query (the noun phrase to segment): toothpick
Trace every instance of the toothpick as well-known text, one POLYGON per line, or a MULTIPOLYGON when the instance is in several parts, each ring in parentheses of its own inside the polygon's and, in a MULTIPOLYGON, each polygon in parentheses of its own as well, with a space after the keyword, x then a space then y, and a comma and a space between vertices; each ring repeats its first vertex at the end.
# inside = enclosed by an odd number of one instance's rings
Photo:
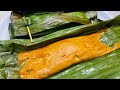
POLYGON ((32 36, 30 30, 28 26, 27 27, 27 28, 29 35, 31 42, 33 42, 32 36))
POLYGON ((25 16, 23 17, 24 21, 25 25, 26 25, 27 29, 31 42, 33 42, 32 36, 29 28, 25 21, 25 16))

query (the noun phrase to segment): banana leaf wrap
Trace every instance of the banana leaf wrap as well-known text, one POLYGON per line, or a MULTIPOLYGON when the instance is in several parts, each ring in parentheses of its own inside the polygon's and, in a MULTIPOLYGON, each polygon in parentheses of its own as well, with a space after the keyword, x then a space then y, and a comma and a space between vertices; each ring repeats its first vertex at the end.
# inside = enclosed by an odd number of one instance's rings
POLYGON ((7 54, 11 54, 13 51, 13 44, 11 40, 4 40, 6 41, 3 40, 1 41, 0 42, 0 56, 7 54))
POLYGON ((19 71, 19 67, 18 62, 17 53, 14 52, 13 44, 11 40, 8 40, 4 41, 0 41, 0 79, 19 79, 20 78, 19 71))
MULTIPOLYGON (((60 12, 56 12, 40 13, 35 13, 25 14, 26 16, 26 20, 24 23, 24 21, 23 16, 21 14, 15 13, 13 12, 11 15, 11 20, 13 36, 16 37, 24 36, 28 37, 28 33, 25 23, 26 22, 27 25, 29 26, 32 36, 36 36, 43 35, 53 32, 57 30, 60 30, 62 28, 67 28, 63 25, 65 25, 71 23, 76 23, 80 25, 83 24, 87 24, 91 23, 91 18, 94 23, 94 19, 98 16, 97 15, 95 11, 79 11, 77 12, 65 12, 67 13, 60 12), (58 28, 59 26, 60 28, 60 29, 58 28), (58 29, 55 29, 56 28, 58 29)), ((68 25, 70 26, 72 24, 68 25)))
POLYGON ((107 32, 106 32, 101 36, 100 41, 110 46, 113 46, 116 42, 120 42, 120 26, 112 26, 111 28, 107 29, 107 32))

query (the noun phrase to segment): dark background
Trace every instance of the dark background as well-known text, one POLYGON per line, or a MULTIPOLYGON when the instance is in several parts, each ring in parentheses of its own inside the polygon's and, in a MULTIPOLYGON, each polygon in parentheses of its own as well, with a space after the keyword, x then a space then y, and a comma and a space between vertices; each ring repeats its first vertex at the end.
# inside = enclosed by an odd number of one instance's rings
POLYGON ((113 11, 120 10, 120 5, 119 0, 2 0, 2 1, 0 0, 0 10, 8 11, 8 10, 12 11, 10 10, 19 11, 19 10, 22 11, 20 10, 25 11, 29 11, 33 10, 32 11, 36 10, 47 11, 83 11, 81 10, 86 11, 86 10, 91 11, 113 11))

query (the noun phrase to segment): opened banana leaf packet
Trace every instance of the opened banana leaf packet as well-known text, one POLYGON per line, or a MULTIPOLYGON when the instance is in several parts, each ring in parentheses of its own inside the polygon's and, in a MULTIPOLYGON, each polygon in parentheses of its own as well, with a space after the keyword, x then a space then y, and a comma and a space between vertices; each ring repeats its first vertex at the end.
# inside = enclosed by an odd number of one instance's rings
POLYGON ((120 64, 119 62, 120 60, 119 56, 120 52, 120 31, 119 33, 120 27, 120 16, 116 16, 115 18, 105 21, 100 21, 97 19, 97 15, 95 11, 87 11, 67 12, 35 12, 11 12, 11 22, 9 25, 10 40, 0 40, 0 79, 116 79, 120 78, 120 72, 119 68, 120 64), (27 26, 29 27, 33 41, 31 42, 27 28, 27 26), (25 17, 26 21, 23 20, 23 17, 25 17))

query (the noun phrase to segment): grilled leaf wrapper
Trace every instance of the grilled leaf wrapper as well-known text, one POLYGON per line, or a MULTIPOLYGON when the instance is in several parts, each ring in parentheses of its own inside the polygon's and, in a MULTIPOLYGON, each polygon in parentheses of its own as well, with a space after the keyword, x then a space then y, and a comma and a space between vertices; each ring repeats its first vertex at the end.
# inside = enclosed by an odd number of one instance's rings
POLYGON ((13 45, 11 40, 4 40, 6 41, 2 40, 4 41, 0 41, 0 56, 7 54, 11 54, 13 50, 13 45))
MULTIPOLYGON (((43 14, 39 13, 34 13, 26 16, 26 22, 29 27, 31 31, 31 35, 32 33, 33 35, 37 33, 39 33, 43 31, 47 30, 61 26, 65 24, 71 23, 71 22, 83 24, 87 24, 91 23, 91 20, 90 19, 96 18, 96 12, 94 11, 82 11, 80 12, 69 12, 65 13, 61 12, 52 12, 43 14)), ((13 36, 15 37, 19 36, 23 36, 28 35, 27 29, 23 19, 22 16, 22 15, 14 13, 12 13, 11 17, 13 32, 13 36)))
POLYGON ((113 46, 115 43, 120 42, 120 26, 112 26, 111 28, 107 29, 107 32, 106 32, 101 36, 100 41, 110 46, 113 46))
POLYGON ((98 58, 88 61, 80 63, 69 68, 54 75, 47 78, 45 79, 120 79, 120 62, 119 64, 120 60, 120 49, 116 50, 108 54, 102 56, 98 58))
POLYGON ((19 79, 20 78, 19 73, 19 69, 17 55, 16 53, 13 54, 0 56, 0 78, 3 79, 1 78, 6 79, 19 79))
POLYGON ((20 78, 19 71, 19 67, 18 62, 17 53, 13 52, 13 44, 11 40, 8 40, 4 41, 0 41, 0 79, 19 79, 20 78))

